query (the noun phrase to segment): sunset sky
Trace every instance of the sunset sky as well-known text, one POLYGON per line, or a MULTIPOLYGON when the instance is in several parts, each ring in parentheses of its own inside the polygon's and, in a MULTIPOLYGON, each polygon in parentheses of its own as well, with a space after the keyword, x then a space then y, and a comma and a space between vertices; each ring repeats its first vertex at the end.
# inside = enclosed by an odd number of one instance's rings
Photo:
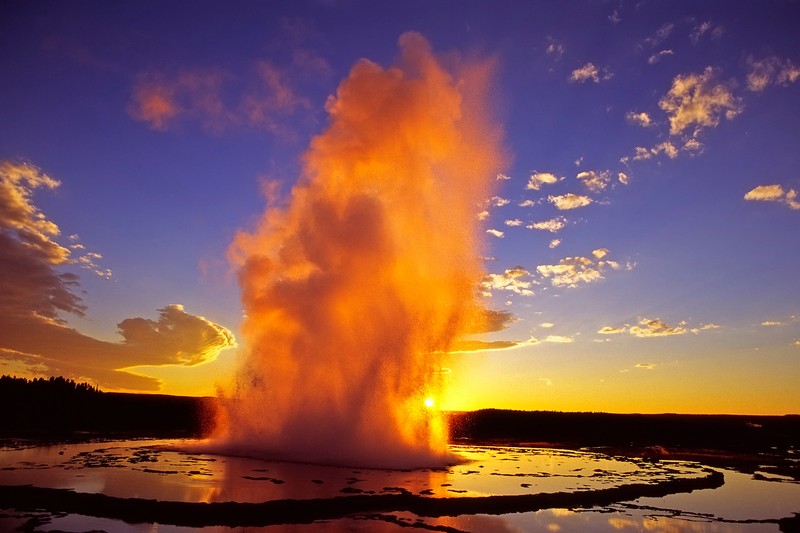
POLYGON ((629 412, 800 413, 800 39, 800 6, 795 2, 450 1, 386 2, 319 0, 306 2, 3 2, 0 11, 0 321, 0 373, 30 377, 62 375, 99 384, 101 389, 214 395, 216 383, 230 375, 242 343, 240 288, 227 254, 237 232, 252 230, 270 198, 287 198, 301 171, 301 157, 329 122, 325 103, 361 57, 388 66, 399 54, 398 39, 409 30, 423 35, 444 65, 477 58, 494 64, 490 100, 508 162, 487 176, 495 191, 475 208, 485 245, 482 305, 496 311, 503 328, 483 338, 493 349, 454 354, 446 409, 500 408, 629 412))

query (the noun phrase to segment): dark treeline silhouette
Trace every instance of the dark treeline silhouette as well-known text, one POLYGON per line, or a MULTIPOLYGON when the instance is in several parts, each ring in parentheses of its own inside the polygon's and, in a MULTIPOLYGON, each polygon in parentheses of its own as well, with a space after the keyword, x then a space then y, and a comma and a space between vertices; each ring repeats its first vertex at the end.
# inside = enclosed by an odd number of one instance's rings
POLYGON ((28 379, 6 376, 1 376, 0 381, 0 437, 19 437, 63 438, 84 435, 148 437, 185 437, 205 436, 212 428, 217 402, 212 398, 185 397, 149 394, 133 394, 102 392, 98 387, 85 383, 79 383, 60 377, 28 379))
POLYGON ((635 414, 577 413, 486 409, 467 413, 454 413, 450 415, 451 441, 464 440, 477 442, 558 444, 568 447, 664 447, 674 449, 712 449, 736 452, 769 453, 800 449, 800 415, 770 416, 728 415, 635 414))

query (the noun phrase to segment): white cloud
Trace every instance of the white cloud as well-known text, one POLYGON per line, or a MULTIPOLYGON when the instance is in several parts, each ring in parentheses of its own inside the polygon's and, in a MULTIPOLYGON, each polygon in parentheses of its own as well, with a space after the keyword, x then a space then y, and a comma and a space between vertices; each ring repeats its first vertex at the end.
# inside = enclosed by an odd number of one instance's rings
POLYGON ((570 343, 575 342, 573 338, 565 336, 554 335, 550 335, 545 338, 542 342, 559 343, 570 343))
POLYGON ((553 184, 558 182, 560 179, 553 174, 548 172, 535 172, 531 174, 531 175, 527 184, 526 185, 526 189, 531 190, 540 190, 541 186, 547 184, 553 184))
POLYGON ((500 173, 498 173, 496 177, 496 180, 499 181, 506 181, 511 179, 511 177, 507 175, 500 173))
POLYGON ((521 266, 515 266, 514 268, 505 270, 502 274, 489 274, 483 281, 481 285, 485 295, 490 296, 493 290, 507 291, 526 296, 533 296, 534 292, 531 288, 533 283, 530 279, 532 274, 521 266))
POLYGON ((798 194, 796 190, 792 189, 785 190, 780 184, 775 184, 771 185, 761 185, 756 187, 745 194, 744 199, 754 201, 770 201, 786 205, 790 208, 796 210, 800 210, 800 202, 798 199, 798 194))
POLYGON ((600 71, 598 69, 593 63, 590 62, 572 71, 570 78, 570 82, 584 83, 588 81, 598 83, 602 80, 604 81, 610 79, 613 75, 605 68, 600 71))
POLYGON ((547 329, 554 327, 554 324, 549 322, 542 322, 544 323, 540 323, 539 326, 540 327, 547 329))
POLYGON ((561 239, 552 239, 549 244, 549 248, 553 249, 557 247, 562 243, 561 239))
POLYGON ((625 333, 627 330, 627 326, 621 327, 616 327, 616 328, 609 326, 605 326, 596 332, 599 334, 610 335, 625 333))
POLYGON ((785 322, 777 321, 765 321, 761 323, 761 326, 783 326, 785 322))
POLYGON ((659 102, 659 107, 667 113, 670 124, 670 135, 679 135, 692 126, 696 127, 692 135, 696 137, 701 129, 718 125, 721 117, 732 119, 742 111, 741 99, 734 96, 729 84, 715 82, 716 74, 713 68, 707 67, 702 74, 689 74, 676 76, 669 91, 659 102))
POLYGON ((746 59, 750 70, 747 75, 747 89, 753 92, 760 92, 772 85, 780 85, 784 86, 797 81, 800 77, 800 67, 796 66, 788 59, 781 59, 775 56, 768 57, 757 60, 751 56, 746 59))
POLYGON ((618 181, 624 185, 628 185, 630 180, 629 181, 629 177, 627 174, 623 172, 619 172, 618 175, 618 181))
POLYGON ((608 270, 619 270, 623 268, 630 270, 634 267, 630 263, 624 267, 615 261, 602 260, 608 253, 608 249, 602 248, 593 252, 593 258, 583 257, 568 257, 560 260, 558 264, 547 264, 537 266, 537 272, 543 277, 550 280, 553 286, 574 288, 581 284, 592 283, 603 279, 603 273, 608 270))
POLYGON ((513 227, 519 226, 523 223, 522 222, 518 217, 517 219, 513 219, 505 220, 505 224, 508 226, 513 227))
POLYGON ((593 192, 600 192, 606 189, 610 182, 610 172, 606 170, 601 172, 591 171, 585 171, 578 173, 576 177, 583 183, 586 188, 593 192))
POLYGON ((531 207, 535 205, 537 203, 530 199, 528 199, 523 201, 518 204, 519 207, 531 207))
POLYGON ((586 206, 592 203, 593 201, 589 196, 577 195, 569 192, 568 194, 555 196, 555 195, 548 196, 548 201, 555 205, 558 210, 568 210, 586 206))
POLYGON ((630 122, 637 125, 644 127, 649 127, 654 124, 650 116, 645 112, 641 112, 637 113, 633 112, 628 112, 626 115, 626 119, 630 122))
POLYGON ((555 233, 564 228, 567 222, 566 218, 562 216, 548 220, 537 222, 526 226, 527 229, 549 231, 555 233))
POLYGON ((498 238, 504 238, 504 232, 496 229, 488 229, 487 228, 486 233, 490 234, 498 238))
POLYGON ((490 215, 488 211, 487 210, 483 210, 477 214, 477 218, 482 221, 488 219, 490 215))
POLYGON ((667 49, 658 52, 652 55, 648 58, 647 62, 651 65, 655 64, 659 62, 665 57, 669 56, 674 55, 674 51, 667 49))
POLYGON ((632 326, 627 324, 618 327, 606 326, 603 327, 596 333, 604 335, 613 335, 627 333, 634 336, 642 338, 655 337, 662 337, 676 335, 683 335, 688 333, 697 334, 703 331, 720 328, 715 324, 707 324, 694 327, 689 327, 687 321, 681 321, 675 326, 669 326, 659 318, 652 319, 646 318, 641 318, 637 324, 632 326))
POLYGON ((495 196, 489 200, 489 204, 495 207, 502 207, 508 205, 511 201, 503 197, 495 196))
POLYGON ((637 363, 634 368, 650 370, 655 368, 656 365, 652 363, 637 363))

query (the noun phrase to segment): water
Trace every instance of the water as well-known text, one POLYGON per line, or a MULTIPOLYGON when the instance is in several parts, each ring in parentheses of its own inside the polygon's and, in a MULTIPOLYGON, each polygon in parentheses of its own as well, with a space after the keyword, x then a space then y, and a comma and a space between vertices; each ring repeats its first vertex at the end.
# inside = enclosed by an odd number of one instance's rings
MULTIPOLYGON (((301 499, 301 513, 279 525, 269 525, 269 517, 247 530, 334 531, 396 531, 435 527, 458 531, 778 531, 777 520, 800 511, 800 484, 779 476, 754 476, 724 469, 725 483, 721 487, 656 497, 641 497, 581 508, 568 498, 638 484, 658 486, 678 480, 704 480, 710 471, 697 463, 633 459, 579 451, 528 448, 451 446, 450 451, 466 459, 460 464, 438 469, 392 470, 339 467, 209 455, 192 451, 195 441, 164 441, 127 441, 43 446, 0 450, 0 485, 29 485, 105 495, 123 499, 138 498, 168 502, 277 502, 301 499), (374 510, 368 505, 347 515, 329 517, 307 523, 307 514, 336 498, 360 498, 372 502, 394 495, 405 495, 430 507, 423 513, 406 509, 374 510), (527 508, 532 499, 498 510, 494 503, 506 501, 499 497, 527 496, 555 492, 563 496, 538 511, 527 508), (455 499, 468 503, 453 514, 441 507, 455 499)), ((186 527, 182 517, 174 523, 127 523, 114 517, 102 517, 102 508, 79 514, 47 511, 27 512, 11 510, 0 515, 0 531, 35 522, 37 531, 231 531, 225 526, 186 527)))

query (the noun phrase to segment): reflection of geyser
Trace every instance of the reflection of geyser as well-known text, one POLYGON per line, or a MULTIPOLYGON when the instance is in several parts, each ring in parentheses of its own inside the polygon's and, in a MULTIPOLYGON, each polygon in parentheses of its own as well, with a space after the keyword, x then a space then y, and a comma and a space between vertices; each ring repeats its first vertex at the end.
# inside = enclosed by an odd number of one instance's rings
POLYGON ((475 287, 481 276, 479 228, 475 210, 486 196, 500 161, 499 134, 486 118, 485 93, 491 68, 488 63, 462 64, 451 74, 434 58, 424 37, 410 32, 400 37, 401 53, 396 66, 387 69, 361 59, 328 102, 329 128, 313 140, 303 159, 304 172, 284 206, 272 201, 254 232, 238 234, 231 252, 237 266, 246 316, 242 329, 249 350, 230 395, 221 443, 229 453, 358 466, 413 467, 442 464, 451 460, 446 447, 447 428, 439 411, 425 407, 425 400, 441 395, 443 357, 453 341, 476 324, 475 287))

